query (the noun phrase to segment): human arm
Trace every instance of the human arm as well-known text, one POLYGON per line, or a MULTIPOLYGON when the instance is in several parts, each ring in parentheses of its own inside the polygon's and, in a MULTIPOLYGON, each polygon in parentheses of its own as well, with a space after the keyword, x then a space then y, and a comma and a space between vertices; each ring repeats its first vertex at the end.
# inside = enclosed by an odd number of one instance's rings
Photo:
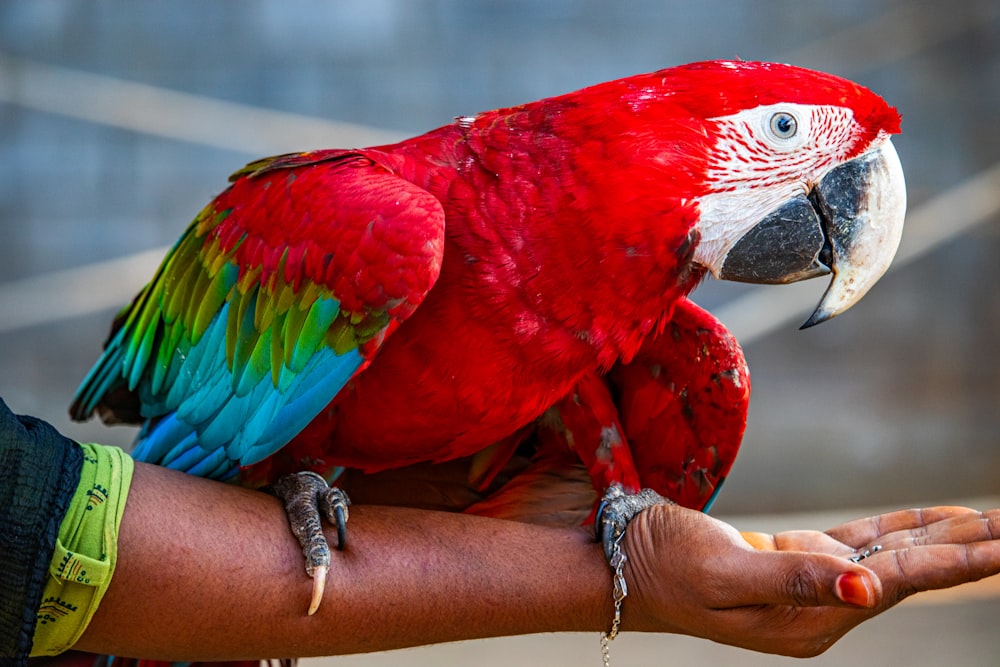
POLYGON ((549 529, 508 521, 392 507, 352 506, 348 547, 334 558, 325 600, 314 618, 304 615, 312 584, 302 574, 301 555, 279 502, 268 495, 137 463, 120 533, 118 569, 102 603, 76 649, 151 658, 204 660, 339 654, 381 650, 453 640, 548 631, 600 629, 610 615, 610 575, 597 546, 585 532, 573 529, 549 529))
MULTIPOLYGON (((311 583, 301 575, 301 556, 277 501, 266 495, 138 464, 120 532, 118 569, 103 602, 76 648, 120 655, 202 660, 337 654, 381 650, 445 641, 538 632, 606 630, 612 614, 611 577, 598 546, 587 533, 456 514, 373 506, 352 507, 350 544, 332 566, 324 604, 314 618, 304 616, 311 583)), ((757 650, 795 655, 815 655, 856 625, 918 590, 955 585, 1000 571, 1000 510, 984 514, 956 508, 892 514, 838 527, 827 534, 808 531, 753 536, 756 549, 733 528, 700 513, 673 507, 648 509, 628 530, 625 547, 630 560, 625 572, 630 591, 623 608, 623 630, 681 632, 757 650), (837 577, 844 572, 860 572, 870 584, 870 606, 862 608, 837 599, 837 577), (859 565, 847 559, 856 547, 880 542, 886 549, 859 565)))
MULTIPOLYGON (((311 618, 302 611, 311 584, 301 573, 301 557, 277 500, 267 495, 138 463, 120 524, 116 571, 104 598, 76 648, 105 653, 199 659, 330 654, 378 650, 457 639, 563 630, 606 631, 611 619, 611 577, 600 550, 587 533, 575 528, 550 528, 458 514, 388 507, 354 506, 350 544, 336 561, 322 612, 311 618)), ((625 601, 623 629, 687 633, 758 650, 805 656, 823 649, 851 628, 918 590, 950 586, 1000 572, 1000 509, 981 514, 955 507, 897 513, 849 523, 824 533, 800 531, 768 535, 743 533, 700 513, 675 507, 655 507, 639 515, 626 535, 628 597, 625 601), (869 573, 872 597, 853 607, 836 598, 837 576, 847 571, 869 573), (885 548, 860 566, 845 556, 878 543, 885 548)), ((60 496, 66 502, 76 482, 62 488, 39 474, 46 469, 79 479, 80 448, 40 420, 12 415, 0 401, 0 488, 8 499, 23 497, 25 489, 51 489, 54 499, 29 492, 35 514, 58 521, 60 496), (70 456, 45 465, 45 450, 70 456)), ((34 546, 35 555, 7 549, 6 574, 17 568, 45 573, 55 536, 47 544, 34 546)), ((6 579, 3 602, 26 602, 13 616, 30 618, 39 602, 30 595, 17 598, 6 579)), ((3 531, 4 544, 29 544, 15 532, 3 531)), ((5 647, 2 657, 26 658, 25 648, 5 647)), ((4 635, 18 631, 4 619, 4 635)))

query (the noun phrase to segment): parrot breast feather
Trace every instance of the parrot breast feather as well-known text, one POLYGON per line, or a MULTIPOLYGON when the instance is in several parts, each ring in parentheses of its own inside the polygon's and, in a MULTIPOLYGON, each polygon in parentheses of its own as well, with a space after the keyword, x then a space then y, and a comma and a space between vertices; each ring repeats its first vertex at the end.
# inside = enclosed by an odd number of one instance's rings
POLYGON ((319 413, 354 374, 365 367, 385 339, 419 305, 439 275, 443 251, 444 213, 438 200, 424 190, 396 176, 361 153, 333 151, 280 157, 254 163, 234 176, 234 184, 203 210, 166 258, 152 281, 120 316, 103 355, 79 389, 71 413, 81 419, 98 408, 106 418, 146 421, 135 452, 136 458, 210 477, 224 477, 277 451, 319 413))

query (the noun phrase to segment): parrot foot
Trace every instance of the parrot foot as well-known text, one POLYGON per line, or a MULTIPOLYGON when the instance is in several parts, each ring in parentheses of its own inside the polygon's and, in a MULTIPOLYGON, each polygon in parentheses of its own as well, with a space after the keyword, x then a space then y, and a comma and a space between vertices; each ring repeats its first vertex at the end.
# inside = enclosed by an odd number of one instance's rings
POLYGON ((611 563, 619 545, 624 536, 627 525, 635 516, 648 507, 660 504, 673 505, 675 503, 647 487, 634 494, 626 493, 619 484, 614 484, 605 491, 597 511, 595 521, 595 537, 602 544, 607 561, 611 563))
POLYGON ((321 514, 337 527, 337 550, 344 550, 346 543, 346 523, 348 519, 350 501, 346 493, 337 487, 332 487, 319 475, 309 470, 284 476, 271 487, 274 494, 283 501, 291 529, 302 548, 306 572, 314 581, 308 615, 313 615, 319 607, 322 600, 331 560, 331 552, 322 528, 321 514))

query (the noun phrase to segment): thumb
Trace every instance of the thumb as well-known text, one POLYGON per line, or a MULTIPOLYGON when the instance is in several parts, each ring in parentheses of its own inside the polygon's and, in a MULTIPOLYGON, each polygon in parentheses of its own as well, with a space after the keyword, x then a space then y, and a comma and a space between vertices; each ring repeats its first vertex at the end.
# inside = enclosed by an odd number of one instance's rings
POLYGON ((734 606, 768 604, 802 607, 825 606, 844 606, 858 608, 874 608, 882 594, 881 582, 871 570, 843 558, 827 554, 800 552, 752 551, 747 554, 745 566, 736 572, 737 580, 732 582, 731 591, 737 594, 734 606))

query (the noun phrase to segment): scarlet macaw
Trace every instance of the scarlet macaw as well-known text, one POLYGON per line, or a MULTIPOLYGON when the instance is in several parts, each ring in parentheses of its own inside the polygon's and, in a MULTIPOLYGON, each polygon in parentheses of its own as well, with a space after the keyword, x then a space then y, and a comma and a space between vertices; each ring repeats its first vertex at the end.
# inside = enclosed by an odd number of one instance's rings
MULTIPOLYGON (((263 486, 305 469, 333 479, 343 467, 371 471, 469 456, 516 434, 576 391, 597 390, 609 368, 611 386, 632 372, 645 346, 672 363, 670 327, 678 313, 692 315, 685 298, 708 271, 723 279, 777 284, 832 273, 832 282, 807 325, 817 324, 853 306, 888 268, 898 244, 906 204, 902 172, 889 136, 899 131, 899 115, 878 96, 858 85, 827 74, 772 63, 712 61, 624 78, 529 104, 481 113, 391 146, 288 154, 251 163, 196 217, 149 283, 117 319, 103 355, 82 384, 70 413, 81 420, 98 411, 105 420, 142 423, 135 458, 209 477, 263 486)), ((602 484, 657 485, 669 496, 670 482, 652 475, 640 480, 632 461, 667 453, 635 432, 615 450, 623 465, 600 465, 601 454, 580 451, 602 484)), ((693 453, 708 491, 729 465, 702 461, 710 448, 693 453)), ((328 504, 342 526, 347 500, 333 492, 311 490, 328 504)), ((705 443, 719 427, 710 417, 689 422, 705 443)), ((682 405, 649 438, 673 437, 682 405)), ((642 387, 636 386, 630 405, 642 405, 642 387)), ((628 432, 629 407, 618 407, 628 432)))

